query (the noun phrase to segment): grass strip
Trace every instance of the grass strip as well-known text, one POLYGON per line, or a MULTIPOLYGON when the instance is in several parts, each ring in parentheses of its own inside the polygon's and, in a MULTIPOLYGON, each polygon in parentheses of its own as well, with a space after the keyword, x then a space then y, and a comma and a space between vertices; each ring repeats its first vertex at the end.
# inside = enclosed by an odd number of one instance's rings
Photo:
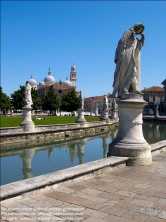
MULTIPOLYGON (((62 124, 66 124, 75 123, 77 118, 77 116, 45 116, 46 118, 44 121, 44 115, 43 117, 42 115, 37 117, 42 118, 41 120, 35 120, 35 116, 32 116, 32 119, 35 125, 45 125, 62 124)), ((18 127, 22 121, 23 120, 23 116, 17 115, 13 117, 4 116, 0 116, 0 127, 18 127)), ((85 116, 86 121, 89 122, 99 121, 99 117, 85 116)))

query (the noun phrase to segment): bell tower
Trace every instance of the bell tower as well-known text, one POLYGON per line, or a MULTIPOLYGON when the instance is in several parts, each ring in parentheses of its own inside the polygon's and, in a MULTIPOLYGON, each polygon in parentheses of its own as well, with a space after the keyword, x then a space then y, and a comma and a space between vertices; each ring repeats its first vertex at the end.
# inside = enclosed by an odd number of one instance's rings
POLYGON ((77 81, 76 76, 76 66, 75 68, 74 63, 71 67, 70 76, 70 81, 73 85, 76 89, 76 79, 77 81))

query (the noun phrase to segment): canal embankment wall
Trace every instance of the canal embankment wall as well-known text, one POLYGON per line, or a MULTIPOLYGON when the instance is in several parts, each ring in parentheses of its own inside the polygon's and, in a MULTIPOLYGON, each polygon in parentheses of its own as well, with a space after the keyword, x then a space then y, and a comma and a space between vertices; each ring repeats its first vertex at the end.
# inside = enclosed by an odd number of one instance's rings
POLYGON ((47 125, 35 126, 35 131, 33 132, 29 132, 25 131, 24 132, 22 127, 15 127, 1 128, 0 131, 0 144, 5 144, 18 142, 35 141, 42 142, 46 140, 53 140, 54 142, 59 141, 63 141, 69 139, 74 139, 80 137, 84 137, 92 135, 95 135, 108 132, 108 131, 116 129, 118 126, 118 122, 114 120, 111 120, 108 124, 106 121, 88 122, 83 125, 79 123, 69 124, 63 124, 47 125))
POLYGON ((156 122, 165 124, 166 122, 166 116, 156 116, 150 115, 152 116, 143 116, 143 121, 146 122, 156 122))
MULTIPOLYGON (((18 200, 38 194, 42 192, 47 191, 51 189, 55 189, 63 185, 67 184, 71 184, 76 181, 85 180, 92 177, 99 175, 111 170, 115 170, 118 168, 127 167, 126 163, 129 157, 118 157, 112 156, 107 158, 98 160, 92 162, 86 163, 73 167, 55 172, 31 178, 25 180, 19 181, 4 185, 0 187, 1 191, 0 197, 1 201, 6 201, 4 202, 10 201, 18 200)), ((166 151, 166 140, 164 140, 151 145, 152 151, 152 156, 156 155, 165 151, 166 151)))

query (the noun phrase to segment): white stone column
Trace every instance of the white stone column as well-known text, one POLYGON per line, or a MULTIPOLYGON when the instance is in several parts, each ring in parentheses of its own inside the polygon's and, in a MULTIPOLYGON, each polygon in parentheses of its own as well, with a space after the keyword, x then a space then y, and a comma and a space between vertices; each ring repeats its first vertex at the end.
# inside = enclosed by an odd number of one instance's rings
POLYGON ((23 120, 20 124, 21 127, 23 127, 24 131, 33 132, 35 131, 35 126, 33 120, 32 122, 31 112, 32 108, 30 107, 24 107, 22 108, 23 110, 23 120))
POLYGON ((120 115, 119 116, 119 126, 117 135, 115 139, 109 145, 108 157, 109 156, 117 156, 130 157, 130 159, 127 163, 127 165, 147 165, 151 164, 152 160, 151 152, 151 148, 150 146, 144 138, 142 130, 142 111, 143 107, 147 104, 143 99, 142 95, 140 94, 124 94, 122 98, 117 102, 119 106, 120 115))

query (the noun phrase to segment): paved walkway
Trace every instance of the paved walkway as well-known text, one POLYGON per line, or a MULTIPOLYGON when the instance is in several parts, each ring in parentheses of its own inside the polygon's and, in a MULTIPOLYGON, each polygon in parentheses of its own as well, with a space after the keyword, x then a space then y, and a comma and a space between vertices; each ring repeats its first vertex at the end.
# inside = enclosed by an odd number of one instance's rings
POLYGON ((103 175, 82 181, 72 183, 54 190, 51 190, 38 195, 22 199, 16 202, 1 202, 1 208, 2 222, 5 221, 51 221, 49 220, 56 221, 73 221, 96 222, 132 222, 136 221, 140 222, 144 221, 149 222, 166 222, 166 152, 153 157, 153 162, 151 166, 127 167, 117 169, 113 171, 110 171, 103 175))

